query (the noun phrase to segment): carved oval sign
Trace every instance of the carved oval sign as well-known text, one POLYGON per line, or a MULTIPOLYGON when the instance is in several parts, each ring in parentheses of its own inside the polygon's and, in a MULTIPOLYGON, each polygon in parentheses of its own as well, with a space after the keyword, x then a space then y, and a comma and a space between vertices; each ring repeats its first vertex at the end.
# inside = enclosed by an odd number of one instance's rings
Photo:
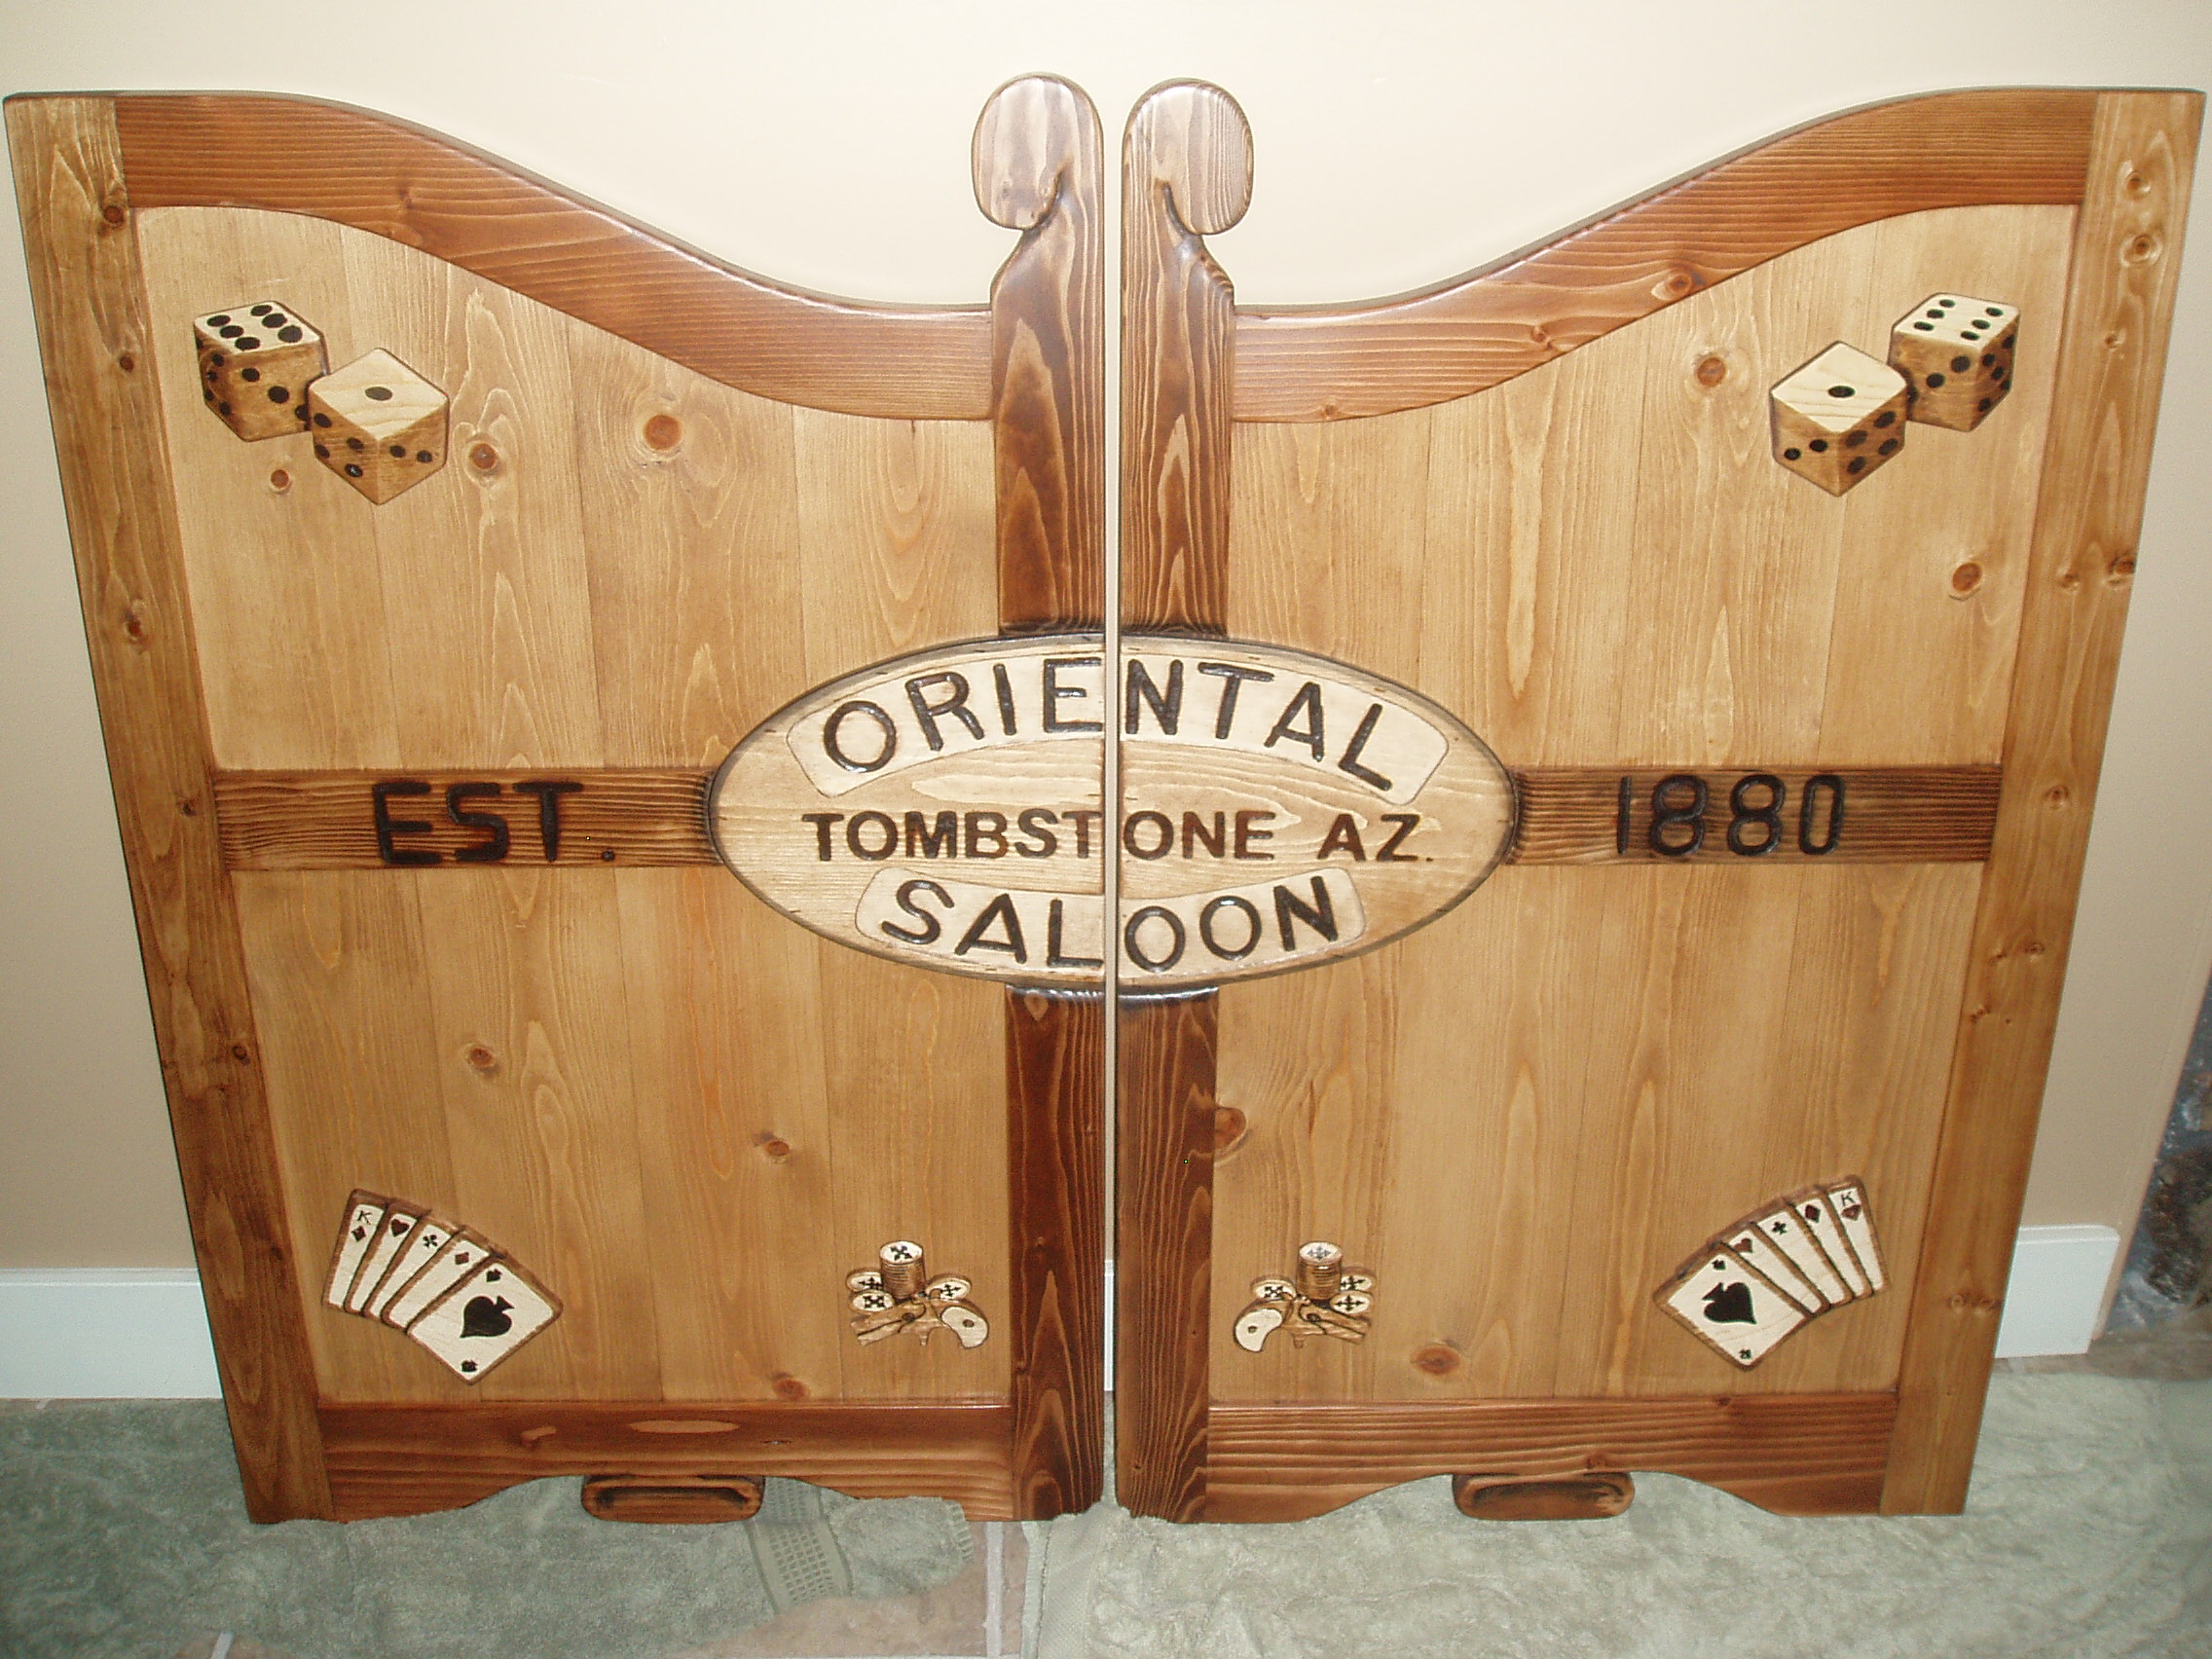
POLYGON ((1490 874, 1509 844, 1516 813, 1512 777, 1477 736, 1433 702, 1356 669, 1275 646, 1124 634, 1119 671, 1109 679, 1101 636, 1072 634, 950 645, 871 668, 814 690, 764 721, 725 759, 709 793, 709 826, 721 858, 767 903, 830 939, 905 962, 1041 987, 1092 988, 1103 979, 1106 861, 1118 851, 1121 891, 1112 935, 1125 990, 1184 989, 1311 966, 1374 948, 1444 913, 1490 874), (1118 734, 1124 806, 1111 827, 1101 799, 1108 725, 1118 734))

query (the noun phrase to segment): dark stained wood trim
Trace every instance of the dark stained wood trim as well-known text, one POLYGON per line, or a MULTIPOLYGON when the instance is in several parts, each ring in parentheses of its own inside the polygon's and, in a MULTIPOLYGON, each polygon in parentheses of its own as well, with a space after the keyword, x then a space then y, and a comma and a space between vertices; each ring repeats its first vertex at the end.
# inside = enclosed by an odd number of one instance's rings
POLYGON ((498 797, 465 799, 461 810, 504 818, 509 826, 509 864, 602 867, 711 865, 719 862, 708 832, 704 800, 713 773, 698 769, 537 769, 534 770, 219 772, 212 779, 225 867, 233 870, 390 868, 380 846, 375 808, 378 784, 424 785, 424 791, 385 798, 387 818, 430 828, 392 835, 394 850, 436 853, 444 869, 482 867, 454 862, 456 853, 488 842, 490 832, 454 822, 445 793, 454 785, 490 782, 501 787, 498 797), (542 827, 546 795, 522 793, 518 785, 573 784, 580 788, 553 795, 558 826, 555 859, 547 861, 542 827))
MULTIPOLYGON (((1974 862, 1987 857, 2003 776, 1999 767, 1684 767, 1517 769, 1520 814, 1511 861, 1524 864, 1712 863, 1751 864, 1974 862), (1675 776, 1693 776, 1705 783, 1710 800, 1701 846, 1680 857, 1662 855, 1649 844, 1653 788, 1675 776), (1743 778, 1763 772, 1784 783, 1783 833, 1771 849, 1747 858, 1732 851, 1726 838, 1733 816, 1729 798, 1743 778), (1809 856, 1802 848, 1806 838, 1816 847, 1827 844, 1834 792, 1818 790, 1810 830, 1801 818, 1808 778, 1838 779, 1844 802, 1843 823, 1831 851, 1809 856), (1629 779, 1630 811, 1626 852, 1621 849, 1619 793, 1623 778, 1629 779)), ((1769 831, 1762 823, 1743 830, 1740 839, 1763 850, 1769 831)), ((1757 807, 1774 798, 1764 785, 1746 791, 1747 806, 1757 807)), ((1677 785, 1667 799, 1678 807, 1695 798, 1690 785, 1677 785)))
POLYGON ((1964 1505, 2056 1020, 2131 581, 2203 102, 2200 92, 2098 93, 2085 195, 2079 220, 2030 558, 2005 750, 2006 784, 1976 919, 1928 1212, 1939 1219, 1923 1243, 1899 1380, 1900 1417, 1882 1506, 1888 1513, 1957 1512, 1964 1505))
POLYGON ((1096 114, 1083 92, 1054 77, 1027 77, 1000 90, 985 107, 975 139, 975 191, 985 217, 1023 236, 992 287, 992 418, 995 437, 999 618, 1003 633, 1098 629, 1104 617, 1105 405, 1102 142, 1096 114))
POLYGON ((1104 1443, 1104 1009, 1101 997, 1009 992, 1006 1014, 1013 1306, 1009 1329, 1013 1343, 1011 1466, 1014 1513, 1023 1520, 1041 1520, 1087 1509, 1102 1496, 1104 1443))
MULTIPOLYGON (((1123 628, 1226 637, 1231 460, 1234 293, 1199 239, 1234 227, 1249 203, 1252 156, 1248 125, 1233 98, 1204 83, 1172 82, 1150 91, 1128 117, 1124 145, 1120 620, 1123 628)), ((1117 1492, 1134 1514, 1196 1520, 1205 1505, 1217 1004, 1212 993, 1165 1002, 1117 997, 1117 1492)))
POLYGON ((1660 1471, 1695 1478, 1783 1515, 1866 1514, 1878 1506, 1897 1400, 1889 1393, 1764 1394, 1665 1398, 1512 1399, 1404 1404, 1216 1406, 1210 1411, 1208 1483, 1201 1512, 1206 1521, 1273 1522, 1307 1519, 1393 1485, 1442 1473, 1564 1479, 1595 1470, 1660 1471))
POLYGON ((1437 403, 1493 387, 1635 320, 1821 238, 1887 217, 1935 208, 1991 203, 2071 204, 2082 201, 2098 92, 2079 89, 2005 89, 1936 93, 1878 104, 1810 124, 1760 143, 1534 247, 1427 289, 1395 298, 1331 307, 1242 311, 1236 320, 1235 416, 1240 421, 1311 422, 1374 415, 1437 403))
POLYGON ((687 1477, 718 1469, 798 1478, 860 1497, 940 1495, 958 1501, 975 1521, 1016 1519, 1007 1470, 1014 1411, 1006 1406, 647 1402, 328 1405, 319 1414, 336 1519, 348 1521, 458 1508, 525 1481, 555 1475, 620 1473, 640 1479, 687 1477))
POLYGON ((1121 592, 1123 627, 1221 636, 1225 631, 1231 477, 1234 291, 1200 240, 1237 224, 1250 198, 1251 139, 1241 111, 1226 93, 1204 84, 1180 82, 1155 88, 1131 112, 1124 138, 1123 221, 1122 489, 1121 592))
POLYGON ((1119 1010, 1116 1450, 1118 1499, 1133 1513, 1182 1521, 1200 1519, 1207 1504, 1209 1369, 1217 999, 1209 994, 1171 1000, 1124 1000, 1119 1010))
POLYGON ((992 317, 983 307, 903 308, 829 298, 774 283, 705 255, 455 140, 380 114, 316 99, 245 93, 123 94, 113 99, 132 203, 139 208, 214 205, 252 207, 319 217, 402 242, 582 320, 717 381, 786 403, 888 418, 980 420, 991 410, 992 317))
MULTIPOLYGON (((1003 86, 986 104, 974 138, 976 200, 988 219, 1023 236, 992 285, 992 406, 1000 631, 1009 635, 1104 626, 1105 378, 1102 136, 1095 111, 1082 91, 1055 77, 1028 76, 1003 86)), ((1009 990, 1005 1003, 1013 1349, 1009 1452, 1013 1514, 1036 1521, 1089 1508, 1104 1493, 1104 1013, 1101 999, 1009 990)))
MULTIPOLYGON (((500 795, 466 799, 461 810, 492 813, 509 822, 508 864, 546 863, 541 799, 517 787, 554 782, 580 786, 559 796, 558 866, 582 868, 673 866, 717 864, 703 806, 711 774, 698 768, 544 770, 218 772, 212 778, 225 867, 232 870, 387 868, 376 832, 374 793, 379 783, 420 784, 423 791, 386 798, 388 818, 430 828, 394 836, 394 848, 439 854, 441 868, 461 870, 454 854, 488 840, 488 831, 454 822, 444 793, 457 783, 498 783, 500 795)), ((1512 862, 1536 864, 1697 863, 1724 860, 1750 864, 1972 862, 1987 855, 2003 773, 1996 767, 1832 768, 1848 792, 1845 833, 1833 852, 1809 862, 1798 850, 1796 802, 1815 768, 1781 768, 1790 802, 1784 814, 1788 836, 1776 855, 1740 860, 1727 849, 1728 793, 1736 780, 1760 768, 1704 769, 1711 796, 1705 845, 1690 859, 1663 859, 1650 849, 1646 833, 1650 787, 1679 768, 1529 768, 1514 773, 1522 796, 1512 862), (1631 848, 1617 850, 1617 789, 1624 774, 1634 780, 1631 848)), ((1816 822, 1817 839, 1825 835, 1825 808, 1816 822)))
POLYGON ((10 100, 7 118, 52 416, 107 754, 186 1202, 248 1511, 258 1521, 330 1516, 303 1298, 262 1074, 233 886, 224 871, 209 783, 212 756, 189 610, 139 251, 111 99, 50 97, 10 100))

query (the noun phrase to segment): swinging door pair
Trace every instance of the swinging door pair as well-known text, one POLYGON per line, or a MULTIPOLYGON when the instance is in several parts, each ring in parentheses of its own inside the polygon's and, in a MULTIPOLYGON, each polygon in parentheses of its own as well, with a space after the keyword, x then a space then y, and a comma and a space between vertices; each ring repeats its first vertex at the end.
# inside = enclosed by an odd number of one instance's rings
POLYGON ((974 143, 977 203, 1018 240, 983 305, 911 310, 827 300, 748 276, 440 137, 333 105, 237 94, 18 98, 9 120, 80 580, 186 1193, 248 1499, 259 1518, 404 1514, 575 1472, 606 1514, 728 1514, 763 1474, 1034 1518, 1088 1506, 1102 1490, 1108 1099, 1114 1100, 1120 1496, 1171 1519, 1290 1519, 1433 1472, 1530 1510, 1671 1469, 1786 1511, 1952 1510, 1962 1501, 2046 1058, 2125 599, 2198 110, 2194 93, 1953 92, 1852 113, 1769 142, 1500 266, 1397 301, 1301 313, 1243 310, 1204 243, 1245 210, 1253 139, 1223 92, 1170 83, 1129 117, 1123 176, 1120 615, 1106 613, 1103 147, 1082 92, 1036 76, 993 95, 974 143))

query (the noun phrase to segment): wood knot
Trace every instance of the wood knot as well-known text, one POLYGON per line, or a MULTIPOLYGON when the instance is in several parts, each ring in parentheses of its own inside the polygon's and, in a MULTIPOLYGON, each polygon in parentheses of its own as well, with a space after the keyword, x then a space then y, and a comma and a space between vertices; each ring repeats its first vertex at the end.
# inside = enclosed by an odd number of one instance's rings
POLYGON ((673 450, 681 443, 682 436, 682 424, 678 418, 664 413, 654 415, 645 423, 643 436, 646 445, 654 451, 663 453, 673 450))
POLYGON ((479 441, 471 446, 468 452, 468 459, 471 465, 481 472, 490 473, 498 467, 501 458, 496 447, 489 442, 479 441))
POLYGON ((233 1059, 240 1063, 246 1063, 250 1061, 250 1051, 242 1044, 234 1044, 231 1048, 230 1052, 233 1059))
POLYGON ((102 205, 101 218, 108 226, 122 226, 128 219, 128 208, 120 203, 110 202, 102 205))
POLYGON ((2123 178, 2121 187, 2124 193, 2131 198, 2140 199, 2148 195, 2153 188, 2151 179, 2139 169, 2131 168, 2123 178))
POLYGON ((793 1149, 787 1141, 773 1135, 764 1135, 756 1141, 758 1152, 771 1162, 783 1162, 791 1157, 793 1149))
POLYGON ((1958 565, 1950 574, 1950 587, 1955 595, 1962 597, 1972 594, 1977 589, 1983 579, 1984 570, 1977 562, 1970 560, 1958 565))
POLYGON ((2152 263, 2161 256, 2163 248, 2162 240, 2156 232, 2143 232, 2128 240, 2120 249, 2121 263, 2131 266, 2140 266, 2152 263))
POLYGON ((126 352, 119 355, 117 360, 119 368, 126 373, 135 372, 135 358, 131 353, 126 352))
POLYGON ((463 1059, 470 1068, 481 1074, 490 1075, 498 1070, 498 1062, 496 1052, 482 1044, 472 1045, 464 1051, 463 1059))
POLYGON ((1213 1144, 1217 1155, 1228 1152, 1240 1142, 1248 1131, 1248 1119, 1242 1111, 1232 1106, 1217 1105, 1213 1111, 1213 1144))
POLYGON ((149 644, 151 631, 142 610, 137 603, 133 602, 125 608, 122 618, 122 630, 131 643, 141 648, 149 644))
POLYGON ((287 493, 292 483, 292 478, 288 470, 280 467, 270 472, 268 483, 273 492, 279 494, 287 493))
POLYGON ((2068 569, 2061 571, 2056 579, 2058 587, 2069 592, 2076 590, 2081 586, 2082 580, 2080 573, 2072 569, 2068 569))
POLYGON ((811 1398, 811 1390, 802 1381, 788 1374, 779 1373, 772 1381, 772 1390, 777 1398, 786 1401, 799 1401, 811 1398))
POLYGON ((1701 284, 1694 273, 1684 268, 1677 267, 1667 272, 1653 286, 1651 293, 1662 301, 1677 301, 1696 291, 1701 284))
POLYGON ((1415 1368, 1430 1376, 1440 1378, 1449 1376, 1459 1370, 1463 1362, 1460 1353, 1447 1344, 1437 1343, 1425 1346, 1413 1354, 1411 1362, 1415 1368))
POLYGON ((2061 809, 2070 804, 2071 798, 2070 791, 2063 785, 2055 785, 2046 791, 2044 797, 2046 804, 2054 809, 2061 809))
POLYGON ((2107 580, 2114 585, 2123 584, 2132 576, 2136 568, 2136 555, 2131 551, 2115 555, 2107 567, 2107 580))
POLYGON ((1727 377, 1728 369, 1725 360, 1717 354, 1708 354, 1697 363, 1694 372, 1697 383, 1708 388, 1715 387, 1722 384, 1727 377))

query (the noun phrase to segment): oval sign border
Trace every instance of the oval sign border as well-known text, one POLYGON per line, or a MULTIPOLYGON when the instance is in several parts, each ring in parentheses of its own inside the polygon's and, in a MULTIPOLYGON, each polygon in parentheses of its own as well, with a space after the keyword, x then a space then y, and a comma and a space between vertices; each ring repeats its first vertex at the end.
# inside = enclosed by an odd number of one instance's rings
MULTIPOLYGON (((1340 948, 1313 951, 1247 969, 1155 979, 1124 956, 1120 965, 1119 989, 1123 997, 1168 998, 1199 994, 1227 985, 1347 961, 1394 942, 1448 914, 1493 874, 1516 841, 1521 802, 1512 771, 1465 722, 1436 701, 1392 680, 1313 652, 1262 643, 1129 630, 1121 636, 1121 670, 1109 703, 1102 660, 1097 671, 1099 701, 1116 728, 1124 727, 1131 659, 1150 656, 1219 659, 1246 657, 1305 672, 1309 682, 1367 693, 1414 714, 1445 738, 1444 753, 1406 801, 1418 799, 1457 753, 1470 757, 1500 798, 1493 846, 1448 898, 1421 908, 1416 916, 1340 948)), ((866 954, 919 969, 994 981, 1017 989, 1084 995, 1102 994, 1104 966, 1084 975, 1040 973, 1021 966, 977 964, 870 941, 859 926, 860 902, 843 922, 818 923, 750 873, 721 830, 724 798, 741 764, 762 745, 782 751, 815 801, 833 802, 842 792, 825 792, 807 775, 790 732, 813 716, 853 700, 853 693, 891 681, 1003 657, 1104 657, 1105 637, 1098 633, 1072 632, 951 641, 877 662, 808 689, 761 720, 731 749, 710 780, 701 805, 708 838, 721 864, 775 913, 816 935, 866 954)), ((1103 789, 1105 732, 985 738, 896 771, 926 772, 985 749, 1027 750, 1067 741, 1096 743, 1098 788, 1103 789)), ((1124 811, 1115 815, 1118 829, 1128 811, 1130 754, 1214 750, 1214 743, 1162 739, 1157 731, 1135 737, 1122 732, 1124 811)), ((1294 779, 1326 767, 1224 743, 1221 748, 1294 779)), ((1088 898, 1103 909, 1103 897, 1000 883, 999 887, 1045 901, 1088 898)), ((1103 812, 1098 819, 1101 883, 1106 853, 1119 850, 1119 835, 1108 841, 1103 812)), ((1298 880, 1322 869, 1344 867, 1304 859, 1298 880)), ((986 688, 977 706, 981 714, 992 714, 992 695, 986 688)), ((1124 911, 1152 902, 1122 894, 1124 911)), ((1056 691, 1063 700, 1075 695, 1064 683, 1056 691)), ((1119 942, 1128 918, 1124 914, 1115 932, 1119 942)), ((940 729, 950 707, 939 711, 940 729)), ((1132 861, 1121 858, 1124 876, 1132 861)), ((1082 712, 1101 713, 1097 703, 1082 712)))

